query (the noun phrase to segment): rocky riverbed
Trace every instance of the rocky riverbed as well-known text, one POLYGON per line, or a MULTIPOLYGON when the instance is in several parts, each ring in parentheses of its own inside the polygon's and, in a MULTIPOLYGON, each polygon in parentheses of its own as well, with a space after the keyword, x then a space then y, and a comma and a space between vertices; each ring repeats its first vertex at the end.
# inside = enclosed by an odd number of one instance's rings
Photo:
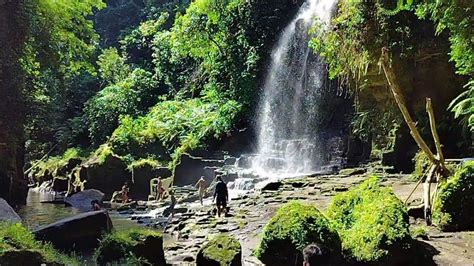
MULTIPOLYGON (((121 211, 139 223, 154 227, 163 228, 171 240, 165 243, 165 253, 167 262, 173 265, 194 265, 199 249, 210 235, 224 232, 232 234, 240 240, 243 256, 242 261, 244 265, 261 265, 261 262, 252 254, 258 245, 263 227, 281 205, 289 201, 298 200, 316 205, 320 210, 325 210, 332 196, 362 182, 369 176, 375 174, 382 178, 382 183, 393 188, 397 196, 404 202, 416 184, 411 175, 393 174, 386 173, 384 168, 375 164, 355 169, 345 169, 334 175, 323 175, 298 178, 291 178, 276 182, 270 183, 258 191, 251 191, 230 201, 230 211, 226 217, 217 218, 213 212, 214 208, 208 198, 203 207, 197 202, 182 203, 177 206, 175 218, 171 219, 162 218, 162 211, 166 212, 166 204, 160 204, 161 208, 155 209, 150 217, 149 207, 140 206, 136 209, 125 210, 121 211)), ((421 219, 410 217, 411 230, 418 232, 416 240, 424 250, 420 250, 426 257, 427 264, 446 265, 474 265, 474 232, 460 232, 448 233, 439 231, 435 226, 427 227, 421 219)), ((422 189, 420 185, 411 198, 410 204, 418 204, 422 195, 422 189)))

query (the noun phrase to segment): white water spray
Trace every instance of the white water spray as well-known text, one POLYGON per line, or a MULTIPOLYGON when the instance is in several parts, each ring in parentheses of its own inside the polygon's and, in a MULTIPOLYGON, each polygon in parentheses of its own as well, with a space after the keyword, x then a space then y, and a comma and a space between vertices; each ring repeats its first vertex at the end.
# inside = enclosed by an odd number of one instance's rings
POLYGON ((312 54, 311 49, 308 45, 311 37, 309 32, 315 21, 319 21, 322 27, 327 27, 338 0, 307 0, 301 7, 296 16, 281 34, 279 39, 271 54, 271 62, 264 85, 260 104, 257 124, 258 132, 258 151, 256 156, 251 158, 251 169, 259 175, 268 177, 277 176, 281 177, 287 175, 291 176, 314 172, 321 163, 322 154, 318 137, 315 128, 318 111, 318 96, 324 83, 326 66, 318 57, 312 54))

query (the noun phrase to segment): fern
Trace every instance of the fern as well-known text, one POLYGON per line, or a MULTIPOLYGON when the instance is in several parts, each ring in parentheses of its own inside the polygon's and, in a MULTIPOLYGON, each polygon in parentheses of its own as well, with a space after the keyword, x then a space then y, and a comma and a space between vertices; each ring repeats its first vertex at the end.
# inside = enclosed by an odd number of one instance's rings
POLYGON ((474 132, 474 80, 470 80, 464 87, 468 89, 462 93, 451 102, 448 109, 453 112, 456 118, 460 118, 462 123, 468 126, 471 132, 474 132))

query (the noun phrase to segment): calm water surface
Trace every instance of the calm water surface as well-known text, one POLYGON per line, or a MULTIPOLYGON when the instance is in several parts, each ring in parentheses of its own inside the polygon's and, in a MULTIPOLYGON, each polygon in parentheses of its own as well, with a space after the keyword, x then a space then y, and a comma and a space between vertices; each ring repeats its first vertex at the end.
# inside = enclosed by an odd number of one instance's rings
MULTIPOLYGON (((63 204, 41 203, 45 201, 51 201, 55 198, 52 193, 38 192, 34 190, 29 190, 26 205, 20 207, 17 212, 22 219, 24 224, 29 228, 33 230, 41 226, 49 224, 65 218, 73 216, 81 212, 80 210, 72 207, 67 207, 63 204)), ((117 212, 111 211, 109 214, 114 226, 115 230, 123 230, 134 227, 140 227, 136 222, 132 221, 126 217, 119 214, 117 212)))

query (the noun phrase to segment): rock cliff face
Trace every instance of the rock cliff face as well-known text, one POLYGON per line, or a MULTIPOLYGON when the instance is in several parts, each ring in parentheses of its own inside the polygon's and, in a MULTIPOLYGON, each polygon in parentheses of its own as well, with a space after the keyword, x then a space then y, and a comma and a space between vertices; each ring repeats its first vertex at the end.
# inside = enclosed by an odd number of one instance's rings
POLYGON ((23 172, 24 156, 24 137, 23 130, 24 112, 22 96, 21 97, 22 72, 18 60, 21 55, 26 34, 23 0, 2 0, 0 3, 0 43, 2 43, 2 49, 0 49, 0 98, 2 102, 0 105, 0 196, 6 199, 9 203, 14 204, 23 203, 26 199, 26 190, 27 184, 24 178, 23 172))
MULTIPOLYGON (((449 61, 449 42, 446 35, 436 35, 432 24, 426 21, 411 19, 415 22, 410 25, 412 31, 411 42, 416 44, 411 47, 415 50, 404 56, 402 51, 395 49, 391 50, 392 62, 399 83, 408 108, 414 120, 418 122, 417 126, 426 141, 431 145, 432 139, 429 127, 428 116, 425 109, 426 99, 431 97, 441 141, 444 146, 444 152, 447 157, 457 156, 468 151, 466 147, 461 148, 455 139, 462 140, 461 131, 451 113, 447 110, 450 102, 462 92, 466 79, 456 74, 454 64, 449 61)), ((375 113, 375 123, 368 140, 374 143, 388 137, 389 130, 393 134, 388 142, 378 144, 378 148, 382 150, 384 163, 394 167, 396 171, 413 172, 413 164, 411 160, 418 149, 410 134, 392 95, 383 72, 377 64, 379 53, 375 53, 368 68, 366 75, 361 79, 363 84, 356 97, 359 108, 362 112, 366 111, 375 113), (392 119, 398 122, 400 126, 397 130, 393 125, 392 119)), ((375 47, 378 45, 370 43, 375 47)))

